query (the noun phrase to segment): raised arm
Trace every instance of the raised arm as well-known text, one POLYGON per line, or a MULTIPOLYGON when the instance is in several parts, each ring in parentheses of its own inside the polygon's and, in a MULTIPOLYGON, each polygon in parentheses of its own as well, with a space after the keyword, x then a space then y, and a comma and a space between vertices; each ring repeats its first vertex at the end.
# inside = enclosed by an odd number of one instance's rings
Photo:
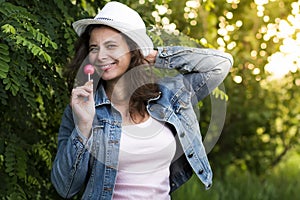
POLYGON ((195 48, 176 46, 170 46, 168 47, 159 47, 156 53, 155 62, 155 67, 160 68, 175 69, 182 73, 187 81, 195 92, 198 100, 201 100, 214 90, 224 80, 233 64, 233 59, 231 55, 227 53, 217 50, 213 49, 199 48, 195 48))

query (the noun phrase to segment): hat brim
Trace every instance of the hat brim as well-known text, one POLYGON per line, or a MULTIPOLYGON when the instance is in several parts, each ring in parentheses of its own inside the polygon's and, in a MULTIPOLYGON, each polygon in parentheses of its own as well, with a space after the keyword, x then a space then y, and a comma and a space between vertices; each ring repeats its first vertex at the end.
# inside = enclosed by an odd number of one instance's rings
POLYGON ((119 22, 117 22, 107 19, 83 19, 77 21, 72 24, 75 31, 79 36, 81 36, 88 26, 93 24, 97 25, 97 24, 101 25, 105 25, 115 29, 126 35, 135 42, 136 42, 142 52, 142 54, 146 57, 150 52, 153 48, 153 43, 149 36, 147 34, 145 29, 130 29, 130 25, 119 22))

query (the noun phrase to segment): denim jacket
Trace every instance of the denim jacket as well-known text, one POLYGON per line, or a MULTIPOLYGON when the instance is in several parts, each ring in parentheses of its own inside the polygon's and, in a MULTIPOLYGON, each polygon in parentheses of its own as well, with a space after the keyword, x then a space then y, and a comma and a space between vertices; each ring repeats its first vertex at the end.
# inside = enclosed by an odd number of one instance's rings
MULTIPOLYGON (((172 192, 184 183, 195 173, 207 189, 212 185, 212 172, 202 141, 198 120, 192 106, 205 97, 225 79, 233 63, 232 55, 216 50, 173 46, 175 47, 164 47, 158 48, 158 53, 155 63, 155 68, 170 69, 175 69, 181 73, 175 76, 166 77, 159 81, 160 95, 155 98, 148 101, 147 110, 152 117, 162 122, 171 128, 177 141, 176 154, 170 166, 170 193, 172 192)), ((58 137, 58 149, 56 157, 53 164, 51 175, 52 182, 57 191, 62 197, 69 198, 80 192, 82 195, 82 199, 95 199, 108 200, 112 198, 117 172, 121 132, 121 115, 113 106, 107 97, 101 84, 95 94, 95 100, 96 116, 93 124, 92 133, 89 139, 83 137, 74 124, 72 111, 70 106, 67 106, 63 115, 58 137)))

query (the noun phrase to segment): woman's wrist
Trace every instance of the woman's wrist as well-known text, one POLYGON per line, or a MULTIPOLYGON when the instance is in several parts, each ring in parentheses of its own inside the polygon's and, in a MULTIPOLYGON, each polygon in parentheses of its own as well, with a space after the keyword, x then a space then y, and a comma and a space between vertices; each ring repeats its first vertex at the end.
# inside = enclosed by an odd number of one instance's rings
POLYGON ((90 137, 92 128, 92 124, 88 123, 88 124, 86 123, 84 124, 79 124, 78 126, 78 130, 81 134, 82 135, 88 139, 90 137))

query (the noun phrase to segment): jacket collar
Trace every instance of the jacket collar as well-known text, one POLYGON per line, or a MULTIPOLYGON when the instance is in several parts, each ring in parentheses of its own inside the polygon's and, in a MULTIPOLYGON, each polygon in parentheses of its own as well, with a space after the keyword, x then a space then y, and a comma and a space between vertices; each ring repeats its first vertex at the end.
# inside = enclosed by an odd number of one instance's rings
POLYGON ((99 85, 95 93, 95 98, 94 96, 95 103, 95 107, 100 106, 106 104, 111 104, 111 103, 107 96, 103 86, 104 85, 100 84, 99 85))

